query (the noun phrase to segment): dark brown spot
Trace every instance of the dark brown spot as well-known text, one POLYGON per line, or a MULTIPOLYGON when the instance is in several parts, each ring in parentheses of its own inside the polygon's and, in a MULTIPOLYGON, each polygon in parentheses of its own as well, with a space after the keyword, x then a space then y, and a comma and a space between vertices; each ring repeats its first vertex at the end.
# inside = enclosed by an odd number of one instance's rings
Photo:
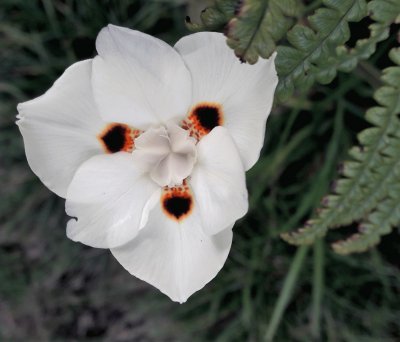
POLYGON ((220 114, 219 110, 220 109, 215 106, 209 105, 201 105, 203 106, 198 106, 194 111, 193 113, 202 127, 203 128, 208 131, 210 131, 215 127, 220 125, 220 114))
POLYGON ((132 130, 129 126, 121 124, 111 124, 98 136, 103 145, 105 149, 108 153, 115 153, 121 151, 131 151, 133 147, 133 138, 137 136, 133 133, 137 132, 132 130))
POLYGON ((103 141, 108 150, 112 153, 114 153, 122 150, 125 144, 126 138, 125 139, 126 128, 120 125, 116 125, 106 132, 106 133, 102 138, 103 141))
POLYGON ((162 208, 167 217, 173 220, 177 221, 181 221, 190 215, 193 209, 194 204, 192 195, 190 190, 185 179, 181 186, 169 187, 164 187, 163 192, 161 198, 161 202, 162 208))
POLYGON ((166 212, 173 217, 178 220, 182 218, 187 215, 190 211, 192 206, 192 200, 190 196, 180 195, 173 195, 170 197, 166 197, 163 202, 163 207, 166 212))

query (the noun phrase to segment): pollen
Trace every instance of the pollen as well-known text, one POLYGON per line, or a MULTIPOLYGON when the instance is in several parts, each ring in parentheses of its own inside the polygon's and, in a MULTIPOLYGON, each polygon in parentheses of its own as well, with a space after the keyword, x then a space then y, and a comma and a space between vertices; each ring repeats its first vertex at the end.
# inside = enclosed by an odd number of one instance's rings
POLYGON ((189 131, 191 136, 199 140, 204 136, 209 133, 212 129, 223 124, 223 114, 222 107, 219 103, 211 102, 201 102, 194 106, 191 110, 188 116, 182 123, 181 127, 189 131))
POLYGON ((111 123, 97 136, 103 146, 104 150, 108 153, 114 153, 122 151, 131 152, 134 148, 134 141, 141 133, 141 131, 132 128, 127 125, 116 123, 111 123))
POLYGON ((185 181, 182 186, 172 187, 173 188, 164 187, 162 196, 161 197, 161 202, 162 208, 165 214, 171 219, 179 222, 183 220, 188 217, 191 213, 193 209, 193 198, 189 188, 185 181))

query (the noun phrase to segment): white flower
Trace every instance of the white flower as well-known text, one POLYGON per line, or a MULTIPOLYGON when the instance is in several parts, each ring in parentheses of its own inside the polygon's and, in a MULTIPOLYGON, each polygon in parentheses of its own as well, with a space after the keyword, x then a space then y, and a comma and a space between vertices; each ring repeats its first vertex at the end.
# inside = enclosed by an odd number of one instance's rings
POLYGON ((132 274, 156 287, 175 301, 182 302, 214 278, 225 262, 231 246, 233 224, 249 210, 244 173, 257 161, 263 143, 266 120, 271 109, 277 79, 273 58, 259 61, 255 66, 240 63, 227 46, 223 34, 206 32, 189 35, 179 40, 173 48, 158 39, 136 31, 110 25, 99 33, 96 43, 98 54, 94 59, 79 62, 69 67, 50 89, 42 96, 19 105, 18 125, 23 136, 27 158, 31 168, 48 188, 66 200, 66 213, 72 217, 67 226, 67 237, 93 247, 109 248, 116 259, 132 274))

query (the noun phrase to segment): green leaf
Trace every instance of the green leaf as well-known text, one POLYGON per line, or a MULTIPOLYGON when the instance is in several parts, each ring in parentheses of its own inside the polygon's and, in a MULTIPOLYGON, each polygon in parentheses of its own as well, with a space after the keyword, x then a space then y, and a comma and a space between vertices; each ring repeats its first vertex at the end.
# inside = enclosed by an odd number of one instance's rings
POLYGON ((399 204, 400 200, 400 121, 398 116, 400 112, 400 49, 391 49, 390 56, 397 66, 388 68, 383 71, 382 80, 385 84, 375 92, 374 97, 380 107, 374 107, 367 111, 366 120, 374 126, 363 130, 358 137, 361 147, 355 146, 349 151, 354 160, 345 162, 342 172, 342 177, 336 183, 333 194, 327 196, 323 201, 323 207, 318 210, 316 216, 303 227, 296 232, 283 234, 282 237, 287 241, 294 244, 308 244, 325 235, 328 229, 348 224, 355 221, 360 221, 360 232, 346 240, 332 245, 338 253, 360 252, 379 242, 381 235, 389 233, 392 227, 400 224, 399 204))
POLYGON ((228 23, 226 32, 228 45, 233 49, 235 53, 241 60, 252 64, 256 63, 259 57, 267 58, 275 51, 276 47, 275 43, 283 38, 288 30, 294 25, 294 18, 301 13, 302 7, 300 2, 296 0, 242 0, 235 17, 228 23))
POLYGON ((191 22, 190 18, 186 18, 186 23, 189 29, 193 31, 224 31, 227 37, 227 44, 233 49, 236 56, 244 62, 252 64, 256 63, 259 57, 268 58, 276 49, 276 43, 282 39, 295 22, 294 18, 299 16, 303 8, 301 2, 294 0, 243 0, 239 1, 229 0, 216 0, 214 5, 207 8, 200 15, 201 23, 197 24, 191 22))
POLYGON ((396 0, 374 0, 369 3, 369 10, 371 11, 371 15, 372 19, 376 20, 376 21, 388 24, 395 23, 400 23, 400 1, 396 0))
POLYGON ((237 9, 238 0, 216 0, 213 6, 209 6, 201 12, 200 17, 201 23, 193 23, 190 18, 191 17, 186 17, 186 25, 188 29, 195 32, 200 31, 218 31, 223 30, 226 25, 228 21, 232 19, 237 9))
POLYGON ((334 63, 338 56, 337 51, 350 38, 349 22, 355 22, 360 20, 367 15, 367 5, 365 0, 323 0, 325 6, 316 10, 314 14, 308 18, 309 27, 302 24, 295 25, 287 34, 287 39, 290 44, 289 46, 279 46, 277 50, 278 54, 276 63, 279 79, 277 90, 278 99, 283 100, 290 96, 296 88, 306 91, 316 81, 323 84, 331 82, 336 75, 337 68, 340 64, 349 70, 355 66, 354 60, 350 63, 343 60, 339 63, 334 63))
POLYGON ((256 63, 259 57, 267 58, 277 49, 276 66, 279 78, 279 82, 276 93, 279 101, 283 102, 296 91, 305 92, 316 82, 323 84, 328 84, 335 78, 338 71, 349 72, 355 68, 360 60, 367 59, 376 51, 377 44, 388 37, 390 24, 400 20, 400 2, 396 0, 372 0, 367 4, 366 0, 322 0, 322 7, 318 8, 312 15, 295 25, 296 20, 300 20, 303 9, 300 2, 296 0, 215 0, 214 5, 205 9, 201 14, 201 24, 194 24, 187 18, 187 26, 193 31, 211 30, 223 31, 227 37, 227 43, 242 61, 252 64, 256 63), (350 48, 345 45, 350 36, 349 22, 358 22, 369 14, 375 22, 369 26, 370 34, 369 38, 357 40, 354 48, 350 48), (285 40, 289 45, 277 45, 285 40))
POLYGON ((336 242, 332 246, 335 252, 339 254, 348 254, 356 252, 363 252, 372 247, 380 242, 381 236, 390 233, 392 229, 392 226, 398 225, 400 221, 400 200, 399 202, 400 194, 400 176, 398 173, 397 182, 388 194, 388 198, 378 204, 376 211, 372 212, 365 221, 359 227, 359 233, 354 234, 345 240, 336 242))

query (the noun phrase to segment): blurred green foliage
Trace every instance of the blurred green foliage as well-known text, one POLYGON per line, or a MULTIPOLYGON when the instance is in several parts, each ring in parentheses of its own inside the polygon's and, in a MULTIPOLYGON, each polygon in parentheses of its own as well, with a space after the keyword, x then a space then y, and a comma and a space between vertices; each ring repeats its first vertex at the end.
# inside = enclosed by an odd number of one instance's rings
MULTIPOLYGON (((339 57, 342 52, 356 54, 351 74, 333 73, 327 85, 310 83, 308 92, 303 89, 276 105, 268 121, 265 147, 258 163, 247 175, 250 195, 250 213, 235 226, 233 247, 225 267, 212 282, 182 305, 172 303, 156 290, 132 277, 104 250, 88 248, 65 238, 64 202, 48 191, 31 172, 26 162, 22 141, 15 123, 16 103, 43 94, 71 62, 95 56, 94 40, 99 30, 110 22, 150 33, 172 43, 188 32, 184 20, 187 13, 194 13, 199 5, 197 1, 81 0, 1 0, 0 5, 0 307, 0 340, 11 341, 187 341, 253 341, 266 340, 287 341, 398 341, 400 337, 400 287, 399 236, 397 231, 384 238, 379 246, 362 255, 340 256, 332 252, 328 245, 331 240, 343 239, 355 230, 354 226, 332 232, 325 241, 319 240, 311 247, 295 248, 282 241, 279 236, 303 224, 319 205, 337 174, 336 167, 356 140, 356 134, 370 125, 363 117, 367 109, 376 105, 371 95, 381 86, 380 70, 391 65, 387 53, 396 43, 397 26, 385 21, 385 33, 376 26, 383 22, 376 13, 378 0, 367 3, 373 16, 359 22, 345 21, 345 37, 333 41, 339 57), (371 33, 375 40, 364 43, 371 33), (358 65, 359 59, 368 59, 358 65)), ((322 6, 335 7, 344 1, 316 1, 306 1, 292 32, 303 30, 309 16, 322 6)), ((232 1, 220 0, 219 4, 229 20, 235 13, 232 1)), ((384 0, 391 15, 395 14, 396 0, 384 0)), ((221 19, 213 29, 223 30, 225 22, 221 19)), ((283 39, 282 44, 296 46, 292 41, 283 39)), ((301 72, 296 87, 303 87, 301 72)), ((317 23, 315 37, 321 39, 317 23)))

